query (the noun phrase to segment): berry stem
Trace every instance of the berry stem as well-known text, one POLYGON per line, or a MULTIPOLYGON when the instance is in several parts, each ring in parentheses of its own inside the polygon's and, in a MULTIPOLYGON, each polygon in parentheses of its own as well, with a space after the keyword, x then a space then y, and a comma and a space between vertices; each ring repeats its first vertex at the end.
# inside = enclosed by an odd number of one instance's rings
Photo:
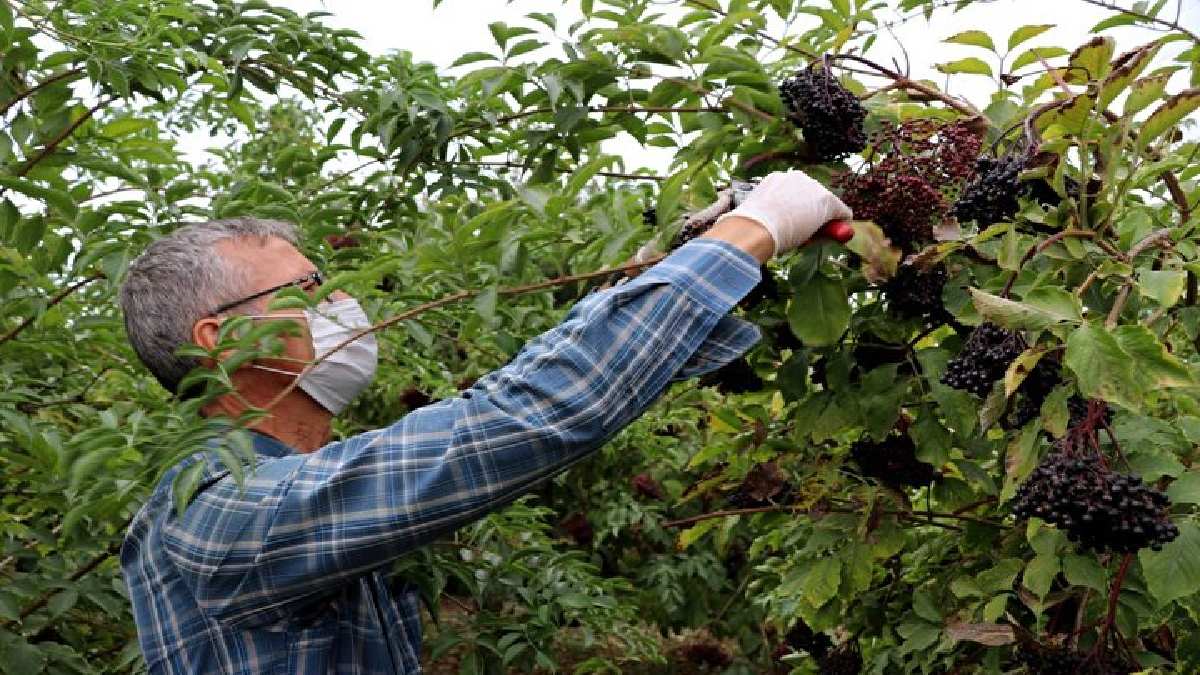
POLYGON ((1102 653, 1106 645, 1110 632, 1114 626, 1116 610, 1124 579, 1133 557, 1133 553, 1125 553, 1110 589, 1107 614, 1101 628, 1100 636, 1088 659, 1095 658, 1102 653))

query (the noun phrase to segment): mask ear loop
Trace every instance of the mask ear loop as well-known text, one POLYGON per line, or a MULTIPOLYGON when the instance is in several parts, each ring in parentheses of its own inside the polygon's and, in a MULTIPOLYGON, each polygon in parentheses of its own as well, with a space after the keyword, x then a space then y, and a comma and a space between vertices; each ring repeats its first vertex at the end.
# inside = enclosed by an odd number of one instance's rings
MULTIPOLYGON (((291 318, 308 320, 307 314, 283 314, 261 315, 244 314, 239 316, 254 319, 280 319, 291 318)), ((314 359, 303 359, 285 356, 270 356, 266 357, 274 360, 300 364, 306 368, 314 362, 316 357, 315 345, 313 345, 314 359)), ((261 365, 251 362, 248 366, 254 368, 285 375, 299 376, 301 372, 283 370, 261 365)), ((312 342, 311 331, 308 339, 312 342)))

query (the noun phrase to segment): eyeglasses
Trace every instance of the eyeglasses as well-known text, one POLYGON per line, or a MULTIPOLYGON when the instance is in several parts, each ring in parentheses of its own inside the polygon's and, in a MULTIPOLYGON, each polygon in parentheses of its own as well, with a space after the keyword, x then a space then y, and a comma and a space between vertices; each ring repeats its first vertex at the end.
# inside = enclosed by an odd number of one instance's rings
POLYGON ((301 286, 312 281, 319 286, 324 283, 324 278, 320 271, 314 271, 300 278, 267 289, 244 298, 228 303, 222 305, 213 310, 212 314, 219 314, 233 307, 259 298, 291 286, 301 286))

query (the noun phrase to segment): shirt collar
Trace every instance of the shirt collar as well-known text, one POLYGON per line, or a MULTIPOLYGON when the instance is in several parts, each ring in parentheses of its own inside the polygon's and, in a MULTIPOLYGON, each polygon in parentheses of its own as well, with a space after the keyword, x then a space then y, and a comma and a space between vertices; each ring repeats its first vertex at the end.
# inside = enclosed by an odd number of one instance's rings
POLYGON ((250 429, 251 435, 253 441, 254 449, 257 454, 264 455, 275 458, 287 456, 295 453, 294 449, 282 442, 261 432, 250 429))

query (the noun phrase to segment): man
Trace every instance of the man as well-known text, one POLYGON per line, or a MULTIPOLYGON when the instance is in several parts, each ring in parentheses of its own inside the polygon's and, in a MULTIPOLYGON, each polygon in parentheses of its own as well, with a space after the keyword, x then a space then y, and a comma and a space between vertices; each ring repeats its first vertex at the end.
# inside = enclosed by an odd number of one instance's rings
MULTIPOLYGON (((314 367, 251 429, 258 463, 240 491, 236 479, 201 451, 169 470, 130 527, 120 555, 143 651, 151 673, 188 674, 420 673, 420 625, 417 596, 411 587, 383 575, 390 561, 504 505, 536 484, 590 454, 649 407, 671 382, 709 372, 744 353, 760 337, 756 328, 726 314, 758 281, 760 264, 807 241, 828 220, 850 218, 850 210, 816 181, 795 171, 769 175, 733 213, 632 281, 581 299, 559 326, 530 341, 510 363, 482 378, 460 396, 413 411, 390 426, 329 444, 331 418, 370 383, 376 363, 374 338, 366 335, 314 367), (178 472, 194 465, 203 469, 198 491, 181 516, 175 512, 172 482, 178 472)), ((314 265, 295 248, 295 233, 288 223, 240 219, 185 226, 153 244, 131 266, 120 293, 129 339, 145 364, 166 388, 175 392, 196 361, 175 354, 188 342, 213 351, 223 322, 236 315, 292 319, 307 329, 284 340, 284 353, 245 364, 232 375, 233 391, 208 404, 205 415, 236 417, 250 405, 262 407, 289 388, 304 365, 368 324, 355 300, 339 292, 315 311, 269 310, 274 293, 291 286, 311 291, 321 282, 314 265)))

